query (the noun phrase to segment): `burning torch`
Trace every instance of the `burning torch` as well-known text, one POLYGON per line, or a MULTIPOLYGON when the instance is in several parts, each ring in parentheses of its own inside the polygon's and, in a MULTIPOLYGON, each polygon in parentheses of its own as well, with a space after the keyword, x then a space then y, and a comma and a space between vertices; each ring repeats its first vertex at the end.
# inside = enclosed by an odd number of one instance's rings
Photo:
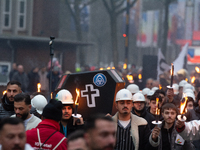
POLYGON ((182 115, 178 115, 177 118, 181 121, 186 121, 187 117, 186 119, 186 116, 183 115, 186 113, 187 109, 186 108, 186 104, 188 99, 187 95, 183 93, 184 97, 185 97, 185 101, 183 101, 184 99, 181 101, 180 110, 180 114, 182 115))
POLYGON ((151 122, 156 125, 159 125, 163 122, 159 121, 160 110, 159 107, 159 98, 156 98, 156 120, 151 122))
POLYGON ((138 76, 139 82, 142 82, 142 74, 139 74, 138 76))
POLYGON ((132 75, 128 75, 126 76, 129 82, 130 83, 134 83, 133 76, 132 75))
POLYGON ((41 84, 39 82, 37 85, 37 92, 41 92, 41 84))
POLYGON ((196 66, 195 69, 197 73, 200 73, 200 68, 196 66))
POLYGON ((77 115, 78 105, 79 105, 78 101, 80 93, 78 89, 76 89, 76 94, 77 94, 75 102, 75 108, 74 112, 75 116, 77 115))
POLYGON ((78 107, 79 105, 79 101, 78 103, 80 95, 80 90, 76 88, 76 96, 75 105, 74 114, 71 115, 75 118, 80 118, 81 116, 81 114, 77 114, 78 107))
POLYGON ((172 89, 173 81, 174 70, 174 66, 172 62, 171 67, 171 82, 170 86, 172 89))
POLYGON ((4 96, 7 92, 7 90, 4 90, 3 93, 4 96))

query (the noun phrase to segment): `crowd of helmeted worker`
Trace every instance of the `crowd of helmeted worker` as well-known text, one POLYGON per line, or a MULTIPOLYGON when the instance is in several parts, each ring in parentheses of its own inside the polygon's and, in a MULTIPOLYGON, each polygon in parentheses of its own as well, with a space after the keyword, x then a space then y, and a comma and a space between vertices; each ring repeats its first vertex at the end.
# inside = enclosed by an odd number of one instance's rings
MULTIPOLYGON (((186 69, 182 69, 173 76, 173 82, 171 87, 171 78, 170 71, 160 75, 158 80, 150 78, 145 81, 145 87, 141 89, 142 74, 141 70, 136 70, 134 67, 129 70, 121 68, 115 68, 118 73, 125 80, 125 88, 118 91, 115 96, 115 105, 117 110, 116 114, 93 114, 87 119, 80 116, 76 116, 74 110, 74 99, 71 93, 66 89, 61 89, 54 98, 47 100, 46 94, 49 86, 48 75, 49 73, 44 66, 40 71, 36 66, 28 75, 24 75, 23 65, 19 65, 10 72, 10 81, 7 83, 6 90, 1 100, 0 107, 0 117, 1 121, 0 126, 0 149, 4 150, 15 149, 63 149, 76 150, 81 149, 85 150, 106 149, 126 150, 137 149, 141 150, 146 149, 156 149, 160 150, 179 149, 200 149, 199 123, 200 115, 200 95, 199 91, 200 83, 200 78, 198 70, 195 70, 189 74, 186 69), (37 83, 41 83, 43 88, 41 92, 37 92, 37 83)), ((61 72, 58 66, 54 66, 53 71, 58 72, 58 81, 62 72, 61 72)), ((53 90, 56 88, 53 86, 53 90)))

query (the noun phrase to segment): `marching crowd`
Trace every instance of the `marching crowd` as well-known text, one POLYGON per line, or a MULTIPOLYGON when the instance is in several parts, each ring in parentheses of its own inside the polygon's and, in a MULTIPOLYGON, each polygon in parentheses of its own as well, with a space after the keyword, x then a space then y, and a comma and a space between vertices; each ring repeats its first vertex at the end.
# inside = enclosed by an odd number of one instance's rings
MULTIPOLYGON (((89 118, 77 117, 73 117, 74 109, 74 100, 72 94, 66 89, 61 89, 52 100, 47 100, 45 94, 34 92, 38 89, 32 89, 28 86, 35 82, 30 82, 30 76, 33 80, 34 73, 39 71, 34 69, 27 79, 30 83, 26 85, 26 77, 20 77, 23 72, 23 66, 18 64, 17 70, 10 73, 10 80, 7 84, 6 91, 1 100, 0 107, 0 150, 7 150, 15 149, 28 150, 34 149, 55 150, 110 150, 143 150, 147 149, 152 150, 194 150, 200 149, 200 136, 199 132, 200 122, 200 109, 199 74, 195 72, 192 74, 196 77, 196 81, 186 81, 187 75, 187 71, 183 69, 174 76, 173 84, 170 87, 170 73, 161 74, 159 81, 150 78, 146 82, 146 87, 142 89, 137 84, 136 77, 133 84, 122 74, 125 72, 119 72, 126 83, 125 88, 120 90, 116 93, 114 102, 117 110, 116 114, 91 114, 89 118)), ((44 75, 48 78, 48 72, 44 75)), ((41 78, 34 76, 39 80, 41 78)), ((57 68, 53 68, 58 72, 57 68)))

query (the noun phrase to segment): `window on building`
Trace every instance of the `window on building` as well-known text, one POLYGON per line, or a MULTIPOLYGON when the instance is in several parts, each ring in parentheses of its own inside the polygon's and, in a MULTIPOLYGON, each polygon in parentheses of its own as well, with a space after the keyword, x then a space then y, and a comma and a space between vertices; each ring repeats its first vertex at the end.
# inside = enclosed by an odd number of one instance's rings
POLYGON ((9 75, 11 68, 11 63, 9 62, 1 62, 0 60, 0 85, 6 85, 9 80, 9 75))
POLYGON ((18 26, 19 30, 24 30, 26 27, 26 0, 19 0, 18 3, 18 7, 19 5, 18 10, 18 26))
POLYGON ((12 7, 11 9, 12 5, 12 0, 4 0, 3 3, 3 28, 7 28, 7 29, 11 28, 11 15, 12 7))

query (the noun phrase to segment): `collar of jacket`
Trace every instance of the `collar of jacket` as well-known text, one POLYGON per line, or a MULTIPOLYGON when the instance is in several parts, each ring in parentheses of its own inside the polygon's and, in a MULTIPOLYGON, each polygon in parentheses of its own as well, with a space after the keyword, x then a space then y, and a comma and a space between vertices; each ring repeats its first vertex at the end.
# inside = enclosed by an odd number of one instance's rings
MULTIPOLYGON (((138 126, 142 125, 146 125, 148 124, 146 120, 131 113, 131 134, 135 148, 135 150, 138 150, 139 148, 139 135, 138 126)), ((113 117, 113 119, 116 123, 116 128, 117 130, 118 115, 118 111, 113 117)))
POLYGON ((43 121, 39 123, 37 127, 41 128, 39 127, 43 128, 41 127, 48 128, 53 128, 58 131, 60 131, 60 127, 59 123, 53 120, 49 119, 43 119, 45 120, 41 120, 43 121))

